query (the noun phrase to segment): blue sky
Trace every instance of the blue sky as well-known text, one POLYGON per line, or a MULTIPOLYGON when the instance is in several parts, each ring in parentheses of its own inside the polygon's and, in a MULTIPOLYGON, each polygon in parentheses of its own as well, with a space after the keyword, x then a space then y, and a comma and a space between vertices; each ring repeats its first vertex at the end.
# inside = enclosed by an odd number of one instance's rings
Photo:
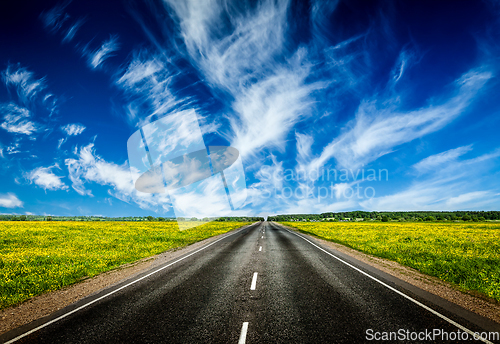
MULTIPOLYGON (((493 1, 478 2, 392 1, 201 1, 21 1, 0 4, 0 178, 0 213, 73 215, 136 216, 175 216, 169 194, 144 194, 135 189, 128 162, 127 139, 140 128, 165 117, 196 116, 206 146, 233 146, 239 151, 245 174, 247 196, 236 214, 273 214, 360 210, 500 210, 500 86, 498 80, 500 61, 500 3, 493 1)), ((210 210, 211 204, 203 202, 200 207, 210 210)))

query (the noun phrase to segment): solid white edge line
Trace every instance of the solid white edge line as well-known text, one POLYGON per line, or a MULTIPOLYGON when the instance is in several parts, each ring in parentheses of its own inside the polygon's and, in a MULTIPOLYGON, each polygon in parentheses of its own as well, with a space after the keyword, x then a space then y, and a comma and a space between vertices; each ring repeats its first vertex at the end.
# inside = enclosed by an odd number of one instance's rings
POLYGON ((254 290, 256 289, 256 285, 258 273, 256 272, 254 272, 251 284, 251 288, 249 289, 254 290))
MULTIPOLYGON (((410 301, 427 310, 437 316, 471 335, 476 338, 474 332, 468 329, 442 314, 438 312, 416 300, 394 288, 381 281, 347 262, 329 252, 315 244, 309 240, 298 234, 283 227, 287 231, 301 238, 312 245, 346 265, 366 276, 384 286, 402 296, 410 301)), ((480 337, 476 339, 488 344, 495 344, 480 337)))
POLYGON ((14 342, 35 332, 60 320, 87 307, 88 306, 97 302, 140 281, 149 277, 154 274, 167 268, 197 253, 222 240, 226 238, 234 235, 238 233, 245 228, 240 228, 239 230, 229 235, 223 237, 183 257, 142 277, 127 284, 115 290, 104 295, 85 304, 54 319, 16 337, 4 343, 5 344, 9 344, 14 342))
POLYGON ((238 344, 245 344, 246 342, 246 337, 248 329, 248 322, 243 322, 243 323, 239 339, 238 344))
POLYGON ((259 252, 262 251, 262 246, 259 247, 259 252))

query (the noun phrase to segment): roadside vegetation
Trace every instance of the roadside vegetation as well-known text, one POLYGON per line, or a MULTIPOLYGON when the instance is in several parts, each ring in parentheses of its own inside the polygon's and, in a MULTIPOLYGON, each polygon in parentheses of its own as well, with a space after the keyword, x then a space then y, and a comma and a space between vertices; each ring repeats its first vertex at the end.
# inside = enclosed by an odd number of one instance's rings
POLYGON ((357 223, 349 222, 280 222, 285 225, 296 228, 300 231, 327 240, 338 243, 371 255, 391 260, 418 270, 423 273, 434 276, 451 283, 466 291, 475 291, 494 299, 500 302, 500 223, 439 223, 361 222, 357 223))
POLYGON ((53 221, 35 222, 29 221, 7 222, 0 222, 0 309, 11 306, 48 291, 56 290, 97 274, 114 269, 123 264, 130 263, 175 248, 183 247, 206 238, 224 233, 247 224, 249 222, 210 222, 185 230, 179 230, 177 223, 173 221, 123 222, 69 222, 53 221))

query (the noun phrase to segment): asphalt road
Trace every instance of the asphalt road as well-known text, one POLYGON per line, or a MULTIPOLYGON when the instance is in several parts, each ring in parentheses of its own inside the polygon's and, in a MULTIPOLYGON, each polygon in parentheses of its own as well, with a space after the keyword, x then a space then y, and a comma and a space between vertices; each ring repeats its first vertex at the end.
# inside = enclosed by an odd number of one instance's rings
MULTIPOLYGON (((442 300, 436 303, 395 280, 337 252, 315 246, 300 236, 272 223, 263 222, 247 227, 212 244, 199 252, 191 253, 176 264, 162 266, 161 270, 126 287, 131 281, 121 284, 122 289, 110 289, 59 312, 51 317, 54 322, 16 341, 20 343, 250 343, 365 343, 377 333, 382 336, 382 331, 404 333, 407 337, 437 330, 463 335, 463 330, 425 308, 429 307, 442 315, 472 331, 491 330, 494 325, 479 317, 467 319, 467 312, 449 306, 442 300), (85 307, 59 320, 58 317, 81 306, 85 307)), ((2 336, 1 341, 5 342, 50 319, 45 320, 2 336)), ((414 340, 410 338, 404 343, 433 342, 430 337, 414 340)))

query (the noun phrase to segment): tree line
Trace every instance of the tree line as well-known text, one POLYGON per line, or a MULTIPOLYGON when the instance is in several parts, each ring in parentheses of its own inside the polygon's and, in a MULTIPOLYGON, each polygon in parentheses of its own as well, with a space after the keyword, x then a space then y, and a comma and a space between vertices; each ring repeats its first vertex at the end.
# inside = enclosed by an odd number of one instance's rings
POLYGON ((64 216, 42 215, 0 215, 0 221, 156 221, 160 222, 165 221, 200 221, 204 222, 215 221, 225 221, 248 222, 252 222, 263 221, 264 219, 260 217, 252 217, 248 216, 236 217, 223 217, 219 218, 211 217, 198 218, 194 217, 188 218, 181 217, 177 218, 169 217, 155 217, 151 216, 135 217, 114 217, 92 216, 64 216))
POLYGON ((500 211, 445 211, 441 212, 433 211, 419 211, 397 212, 378 212, 353 211, 349 212, 330 212, 319 214, 291 214, 271 216, 267 219, 270 221, 323 221, 331 222, 340 221, 380 221, 385 222, 394 221, 398 221, 402 222, 407 221, 471 221, 475 222, 500 220, 500 211))

